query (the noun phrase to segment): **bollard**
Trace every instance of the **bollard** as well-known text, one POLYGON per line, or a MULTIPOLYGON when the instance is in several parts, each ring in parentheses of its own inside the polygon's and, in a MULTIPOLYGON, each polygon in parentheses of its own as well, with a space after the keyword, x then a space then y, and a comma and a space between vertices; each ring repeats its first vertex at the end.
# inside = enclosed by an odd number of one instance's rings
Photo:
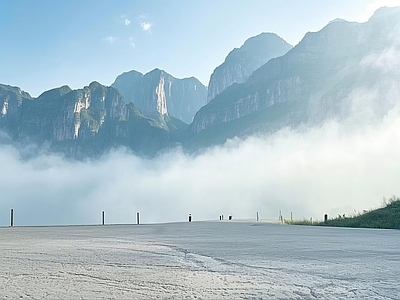
POLYGON ((102 212, 102 225, 106 224, 105 223, 105 214, 103 210, 102 212))
POLYGON ((14 226, 14 216, 13 209, 11 209, 11 218, 10 222, 11 220, 10 227, 12 227, 14 226))
POLYGON ((219 220, 222 220, 221 214, 219 217, 219 220))
POLYGON ((232 220, 232 215, 229 215, 229 220, 232 220))
POLYGON ((293 216, 291 211, 291 222, 293 222, 293 216))
POLYGON ((140 216, 138 211, 137 213, 137 225, 141 224, 140 223, 140 216))
POLYGON ((256 218, 258 222, 259 220, 259 213, 257 211, 257 217, 256 218))
POLYGON ((328 218, 328 214, 325 214, 324 217, 324 223, 327 223, 328 218))
POLYGON ((190 213, 189 215, 189 222, 193 221, 192 220, 192 217, 190 213))

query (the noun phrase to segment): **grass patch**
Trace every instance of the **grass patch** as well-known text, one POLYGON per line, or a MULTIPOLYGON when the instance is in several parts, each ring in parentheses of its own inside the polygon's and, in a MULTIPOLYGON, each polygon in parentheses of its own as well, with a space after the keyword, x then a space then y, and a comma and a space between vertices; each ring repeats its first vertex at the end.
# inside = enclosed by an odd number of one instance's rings
POLYGON ((383 207, 381 208, 362 213, 355 216, 345 217, 347 216, 338 216, 334 218, 330 219, 326 221, 320 221, 314 222, 311 220, 301 220, 285 221, 286 224, 295 225, 305 225, 339 227, 366 228, 395 229, 400 229, 400 198, 395 196, 394 196, 387 201, 384 199, 383 207))

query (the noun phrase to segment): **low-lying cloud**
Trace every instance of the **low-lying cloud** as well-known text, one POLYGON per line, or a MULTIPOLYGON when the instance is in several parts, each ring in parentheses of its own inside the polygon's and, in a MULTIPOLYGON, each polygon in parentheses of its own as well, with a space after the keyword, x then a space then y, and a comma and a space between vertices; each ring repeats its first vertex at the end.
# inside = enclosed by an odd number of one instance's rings
POLYGON ((284 218, 289 218, 292 211, 295 219, 311 218, 322 219, 325 212, 330 215, 349 214, 367 209, 379 207, 383 197, 399 194, 400 162, 400 113, 394 108, 381 122, 372 127, 364 126, 360 129, 348 131, 344 126, 332 121, 318 128, 311 128, 295 131, 284 129, 270 136, 253 137, 243 141, 236 139, 231 140, 223 146, 211 148, 196 156, 187 155, 178 149, 163 154, 152 160, 139 158, 122 150, 116 150, 97 161, 83 162, 70 162, 56 155, 42 155, 27 161, 20 160, 18 151, 9 145, 0 146, 0 162, 2 170, 0 174, 0 225, 9 226, 10 208, 14 209, 15 225, 94 224, 101 223, 101 212, 105 211, 105 223, 135 223, 136 212, 140 212, 143 223, 186 221, 190 212, 195 220, 217 220, 219 216, 233 214, 234 219, 255 219, 257 211, 262 219, 277 219, 281 209, 284 218))

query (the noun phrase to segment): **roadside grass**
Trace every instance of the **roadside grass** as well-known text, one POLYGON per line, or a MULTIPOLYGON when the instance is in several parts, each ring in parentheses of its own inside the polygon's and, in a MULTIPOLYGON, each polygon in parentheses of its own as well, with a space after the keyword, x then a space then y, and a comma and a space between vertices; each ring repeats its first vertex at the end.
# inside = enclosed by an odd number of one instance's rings
POLYGON ((387 200, 384 198, 383 207, 356 215, 348 217, 344 215, 343 216, 339 215, 337 217, 323 221, 315 221, 303 219, 304 220, 285 220, 285 224, 296 225, 320 226, 341 227, 366 228, 395 229, 400 229, 400 197, 393 196, 387 200))

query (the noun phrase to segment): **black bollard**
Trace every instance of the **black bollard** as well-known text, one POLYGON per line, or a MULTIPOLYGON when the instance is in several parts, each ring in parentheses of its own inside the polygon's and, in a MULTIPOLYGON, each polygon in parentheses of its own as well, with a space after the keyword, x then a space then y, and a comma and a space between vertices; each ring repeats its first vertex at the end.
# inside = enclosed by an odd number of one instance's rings
POLYGON ((232 220, 232 215, 229 215, 229 220, 232 220))
POLYGON ((192 220, 192 217, 190 213, 189 215, 189 222, 193 221, 192 220))
POLYGON ((139 213, 138 211, 137 213, 137 225, 139 225, 140 224, 139 213))
POLYGON ((326 213, 324 216, 324 222, 327 223, 328 217, 328 216, 326 213))
POLYGON ((13 227, 14 223, 14 216, 13 209, 11 209, 11 225, 10 223, 11 227, 13 227))
POLYGON ((103 210, 102 212, 102 225, 106 224, 105 223, 105 214, 103 210))

